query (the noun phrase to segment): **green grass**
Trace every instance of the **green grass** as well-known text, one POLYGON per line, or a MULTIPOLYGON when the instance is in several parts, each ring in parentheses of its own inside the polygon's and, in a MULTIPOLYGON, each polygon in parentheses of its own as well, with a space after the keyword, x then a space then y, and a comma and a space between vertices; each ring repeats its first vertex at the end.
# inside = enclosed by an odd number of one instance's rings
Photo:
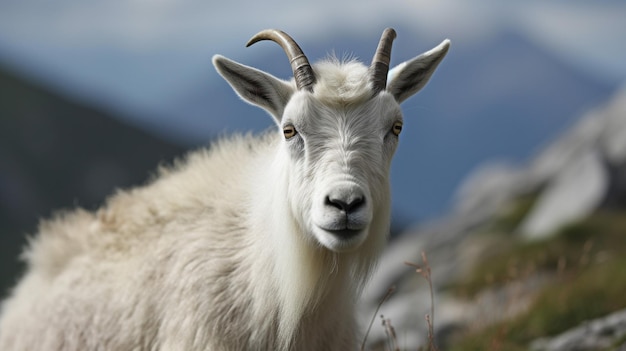
POLYGON ((447 349, 452 351, 493 350, 511 351, 526 350, 529 342, 538 337, 554 335, 576 326, 583 321, 603 316, 620 309, 626 308, 624 293, 626 289, 626 256, 622 253, 626 245, 626 212, 601 212, 564 228, 552 238, 541 242, 526 243, 517 241, 478 265, 463 281, 453 287, 454 291, 469 298, 485 287, 502 284, 540 272, 548 274, 554 278, 539 291, 528 311, 511 320, 494 325, 482 330, 467 332, 453 340, 447 349))
POLYGON ((496 286, 540 271, 556 273, 560 270, 566 272, 588 264, 592 259, 599 260, 619 255, 617 248, 626 247, 626 212, 605 212, 595 214, 588 218, 572 224, 565 227, 548 240, 528 242, 512 235, 507 238, 493 237, 499 244, 493 245, 491 251, 484 254, 484 259, 480 262, 465 276, 459 281, 450 287, 454 293, 467 297, 472 297, 487 286, 496 286))
POLYGON ((509 205, 502 208, 502 210, 495 214, 494 218, 489 225, 489 229, 491 232, 506 233, 510 233, 517 229, 523 220, 533 208, 541 192, 537 191, 523 195, 512 201, 509 205))
POLYGON ((612 346, 602 351, 618 351, 621 346, 626 345, 626 335, 625 335, 620 338, 614 341, 612 346))

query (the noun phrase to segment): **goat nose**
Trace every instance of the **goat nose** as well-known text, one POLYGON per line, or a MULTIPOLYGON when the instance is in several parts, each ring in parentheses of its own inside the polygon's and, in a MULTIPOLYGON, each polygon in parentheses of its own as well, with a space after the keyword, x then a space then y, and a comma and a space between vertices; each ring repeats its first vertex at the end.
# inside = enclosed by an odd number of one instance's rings
POLYGON ((362 206, 365 202, 364 196, 360 195, 352 195, 346 197, 342 197, 330 195, 326 197, 326 205, 334 207, 347 214, 351 213, 355 211, 362 206))

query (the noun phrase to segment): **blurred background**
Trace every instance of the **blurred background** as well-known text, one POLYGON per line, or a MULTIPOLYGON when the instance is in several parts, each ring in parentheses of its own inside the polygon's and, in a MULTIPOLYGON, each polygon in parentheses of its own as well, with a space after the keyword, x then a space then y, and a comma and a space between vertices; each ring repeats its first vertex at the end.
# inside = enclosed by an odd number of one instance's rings
MULTIPOLYGON (((402 260, 419 260, 422 249, 430 254, 441 322, 436 333, 449 348, 471 349, 470 340, 479 340, 477 350, 493 349, 494 344, 516 349, 549 347, 539 337, 554 336, 585 321, 626 307, 626 300, 572 317, 559 312, 535 333, 516 335, 512 320, 532 315, 533 304, 567 274, 580 277, 596 261, 625 276, 626 266, 617 257, 626 250, 624 212, 626 205, 626 4, 622 1, 525 1, 399 0, 375 2, 319 0, 308 4, 276 0, 261 2, 235 0, 221 3, 193 0, 132 0, 86 1, 0 0, 0 296, 5 296, 24 268, 17 259, 28 235, 35 234, 39 218, 79 206, 94 210, 116 189, 143 184, 157 166, 230 132, 262 131, 274 125, 269 115, 240 101, 211 65, 211 55, 220 54, 287 79, 292 76, 286 57, 275 44, 261 43, 245 49, 246 40, 263 28, 279 28, 294 36, 312 62, 331 55, 359 58, 368 65, 383 29, 392 26, 399 32, 393 48, 392 66, 409 59, 450 38, 453 48, 425 89, 404 104, 405 126, 392 170, 394 241, 365 297, 364 315, 368 315, 391 283, 403 287, 388 304, 388 315, 397 325, 401 347, 412 347, 425 341, 424 311, 429 311, 429 299, 418 294, 426 285, 421 276, 410 273, 402 260), (522 281, 524 298, 505 299, 513 311, 505 313, 489 300, 480 312, 467 307, 490 293, 499 296, 522 281), (524 280, 520 280, 518 262, 534 263, 524 280), (482 328, 468 328, 477 318, 484 321, 482 328), (480 334, 495 328, 498 334, 480 334)), ((375 328, 370 337, 372 347, 386 348, 384 328, 375 328)), ((625 281, 615 287, 622 301, 625 281)), ((597 299, 604 287, 584 297, 597 299)), ((596 277, 601 288, 608 282, 596 277)))

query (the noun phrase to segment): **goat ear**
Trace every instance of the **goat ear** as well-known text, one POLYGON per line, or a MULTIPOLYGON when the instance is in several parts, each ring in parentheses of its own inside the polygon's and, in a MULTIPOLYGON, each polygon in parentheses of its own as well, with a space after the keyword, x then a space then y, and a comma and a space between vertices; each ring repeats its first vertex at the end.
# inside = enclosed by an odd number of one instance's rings
POLYGON ((447 39, 436 47, 410 60, 400 64, 393 68, 389 73, 388 84, 387 91, 393 95, 399 104, 423 88, 429 80, 437 67, 447 53, 451 42, 447 39))
POLYGON ((277 121, 281 120, 284 109, 294 91, 292 85, 269 74, 259 70, 236 62, 219 55, 215 55, 212 61, 219 74, 228 82, 236 93, 244 100, 254 105, 261 107, 270 113, 277 121))

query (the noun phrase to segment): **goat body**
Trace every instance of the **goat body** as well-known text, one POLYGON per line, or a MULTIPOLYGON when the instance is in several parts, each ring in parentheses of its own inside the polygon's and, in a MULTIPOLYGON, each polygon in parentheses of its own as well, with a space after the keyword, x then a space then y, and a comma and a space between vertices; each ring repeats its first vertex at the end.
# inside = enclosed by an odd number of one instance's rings
POLYGON ((193 153, 171 167, 160 170, 157 177, 145 186, 116 193, 96 213, 77 209, 41 223, 39 231, 23 254, 29 269, 0 310, 0 350, 355 350, 359 334, 353 314, 355 303, 387 238, 390 214, 389 169, 401 123, 399 103, 422 88, 447 51, 448 41, 399 67, 388 87, 376 90, 368 67, 356 62, 323 62, 312 67, 313 81, 310 86, 280 80, 268 74, 218 56, 213 59, 218 70, 244 100, 264 108, 272 115, 279 129, 256 136, 232 136, 193 153))

